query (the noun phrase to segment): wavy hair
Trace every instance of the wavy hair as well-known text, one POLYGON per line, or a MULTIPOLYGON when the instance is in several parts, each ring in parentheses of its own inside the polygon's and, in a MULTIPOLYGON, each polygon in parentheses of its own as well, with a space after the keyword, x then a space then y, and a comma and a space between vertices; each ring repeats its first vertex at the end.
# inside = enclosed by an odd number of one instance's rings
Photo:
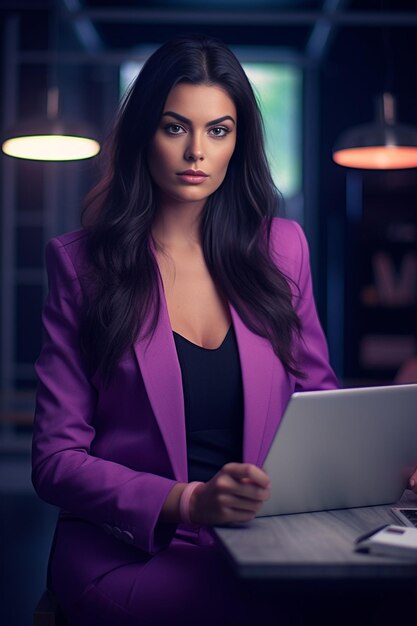
POLYGON ((101 179, 87 197, 81 220, 88 233, 88 254, 94 276, 95 289, 88 302, 80 330, 80 343, 90 371, 100 370, 107 383, 117 362, 139 336, 151 335, 157 323, 160 306, 157 267, 152 251, 152 226, 158 209, 156 189, 148 168, 148 152, 170 90, 179 83, 214 84, 224 89, 235 104, 238 122, 236 146, 223 183, 207 200, 202 212, 201 233, 204 256, 212 278, 247 326, 255 333, 268 339, 288 372, 300 377, 292 350, 294 333, 300 333, 300 321, 293 307, 289 282, 272 261, 269 251, 269 239, 272 220, 278 209, 280 197, 271 177, 265 154, 262 119, 252 87, 238 60, 227 46, 217 39, 194 35, 175 38, 161 46, 147 61, 122 102, 117 119, 104 151, 107 162, 101 179))

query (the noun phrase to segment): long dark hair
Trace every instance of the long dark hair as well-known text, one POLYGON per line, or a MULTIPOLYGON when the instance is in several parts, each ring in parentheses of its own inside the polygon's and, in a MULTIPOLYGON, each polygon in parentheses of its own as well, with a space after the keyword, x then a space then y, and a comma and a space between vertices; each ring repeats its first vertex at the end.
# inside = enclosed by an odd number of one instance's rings
POLYGON ((149 172, 147 160, 150 143, 158 126, 165 102, 171 89, 179 83, 220 85, 235 103, 238 122, 237 142, 224 182, 207 200, 202 214, 201 231, 205 259, 211 275, 224 296, 234 306, 244 323, 255 333, 268 339, 288 372, 300 376, 292 350, 293 335, 300 332, 300 321, 293 307, 289 282, 269 257, 269 238, 272 219, 278 208, 279 196, 271 177, 264 150, 262 120, 252 88, 240 64, 232 52, 220 41, 202 36, 185 36, 176 38, 162 45, 147 61, 122 102, 117 120, 106 149, 107 163, 102 179, 88 196, 83 214, 83 223, 88 232, 88 251, 95 278, 95 290, 90 297, 81 327, 81 348, 91 371, 99 370, 108 382, 117 362, 139 335, 146 336, 154 331, 160 309, 157 268, 151 247, 151 228, 157 211, 156 190, 149 172))

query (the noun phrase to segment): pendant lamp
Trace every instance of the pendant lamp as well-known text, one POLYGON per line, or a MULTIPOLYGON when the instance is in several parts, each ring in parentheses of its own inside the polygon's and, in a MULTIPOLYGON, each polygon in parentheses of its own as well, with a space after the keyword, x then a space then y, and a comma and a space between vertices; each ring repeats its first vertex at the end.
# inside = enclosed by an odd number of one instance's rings
POLYGON ((58 115, 59 92, 57 87, 52 87, 48 89, 47 106, 47 118, 29 118, 18 123, 7 132, 2 143, 2 151, 12 157, 24 159, 47 161, 65 161, 86 159, 95 156, 100 150, 100 144, 94 138, 94 134, 90 128, 84 124, 73 120, 62 118, 58 115))
POLYGON ((417 167, 417 128, 398 124, 396 120, 396 103, 392 93, 384 93, 376 100, 376 118, 374 123, 357 126, 345 131, 340 137, 333 148, 333 160, 339 165, 352 168, 383 170, 412 168, 417 167))

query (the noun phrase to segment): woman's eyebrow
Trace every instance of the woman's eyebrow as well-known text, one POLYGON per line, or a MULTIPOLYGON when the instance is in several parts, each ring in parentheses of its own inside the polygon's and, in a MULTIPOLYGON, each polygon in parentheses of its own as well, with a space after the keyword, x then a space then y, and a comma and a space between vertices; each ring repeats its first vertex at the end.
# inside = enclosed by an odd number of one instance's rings
MULTIPOLYGON (((171 111, 167 111, 162 114, 162 116, 169 116, 173 117, 179 121, 183 122, 185 124, 192 126, 192 121, 185 117, 175 112, 171 111)), ((218 124, 226 120, 231 120, 235 125, 236 123, 232 116, 226 115, 206 123, 206 127, 218 124)))

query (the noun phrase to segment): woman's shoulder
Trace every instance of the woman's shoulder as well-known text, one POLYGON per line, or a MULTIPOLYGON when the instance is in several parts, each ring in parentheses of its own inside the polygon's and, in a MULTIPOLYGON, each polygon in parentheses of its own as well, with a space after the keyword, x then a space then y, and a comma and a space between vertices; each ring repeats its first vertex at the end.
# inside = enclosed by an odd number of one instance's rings
POLYGON ((297 247, 304 246, 306 242, 304 233, 301 226, 296 221, 286 218, 276 217, 272 219, 271 232, 271 239, 273 246, 278 248, 282 251, 295 252, 297 247))
POLYGON ((87 246, 88 234, 85 229, 78 229, 73 231, 56 236, 49 241, 46 248, 46 261, 49 274, 56 273, 62 274, 62 272, 67 273, 72 276, 76 276, 80 277, 88 274, 90 264, 88 263, 87 246))
POLYGON ((84 258, 87 247, 87 242, 88 234, 86 230, 82 228, 56 236, 48 242, 47 249, 51 249, 59 253, 62 253, 74 260, 84 258))
POLYGON ((86 244, 87 236, 87 232, 84 228, 80 228, 57 236, 49 241, 49 245, 56 248, 61 248, 63 247, 69 250, 76 249, 85 248, 86 244))
POLYGON ((271 255, 281 271, 294 278, 299 277, 301 267, 306 259, 308 261, 308 244, 302 228, 298 223, 290 219, 277 217, 273 219, 271 227, 270 244, 271 255))

